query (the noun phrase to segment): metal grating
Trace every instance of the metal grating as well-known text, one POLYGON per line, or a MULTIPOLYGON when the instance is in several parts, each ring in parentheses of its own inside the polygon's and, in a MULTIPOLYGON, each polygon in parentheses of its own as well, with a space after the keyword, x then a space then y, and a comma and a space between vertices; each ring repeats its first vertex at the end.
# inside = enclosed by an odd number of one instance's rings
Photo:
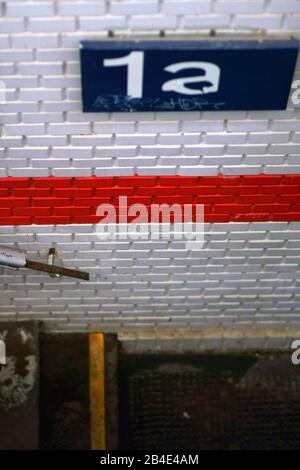
POLYGON ((123 412, 123 447, 130 449, 153 450, 166 449, 175 450, 224 449, 298 449, 300 442, 300 366, 293 366, 289 354, 258 354, 232 355, 228 354, 208 355, 203 354, 198 356, 126 356, 123 360, 122 370, 123 412))

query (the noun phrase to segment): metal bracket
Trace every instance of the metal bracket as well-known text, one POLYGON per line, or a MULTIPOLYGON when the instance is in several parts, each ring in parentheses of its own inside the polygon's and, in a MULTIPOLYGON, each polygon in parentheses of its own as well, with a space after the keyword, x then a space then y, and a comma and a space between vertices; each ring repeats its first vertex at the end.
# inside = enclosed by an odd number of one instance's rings
MULTIPOLYGON (((55 258, 57 254, 57 252, 55 248, 50 248, 48 252, 48 265, 52 267, 56 266, 55 265, 55 258)), ((62 274, 54 273, 49 273, 49 276, 53 278, 61 278, 62 276, 62 274)))
POLYGON ((0 266, 3 266, 7 268, 11 268, 15 269, 24 268, 30 269, 47 273, 52 277, 57 278, 64 276, 75 278, 81 280, 89 280, 90 276, 88 272, 80 271, 81 270, 67 268, 60 266, 55 265, 55 257, 57 253, 54 248, 50 248, 48 252, 48 263, 36 261, 31 260, 26 258, 26 253, 22 250, 4 246, 0 246, 0 266))

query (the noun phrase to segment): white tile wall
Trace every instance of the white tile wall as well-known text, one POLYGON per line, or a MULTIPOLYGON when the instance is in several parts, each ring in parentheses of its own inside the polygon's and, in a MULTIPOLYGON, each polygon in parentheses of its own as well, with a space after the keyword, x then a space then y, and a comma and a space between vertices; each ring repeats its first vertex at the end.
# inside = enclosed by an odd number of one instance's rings
POLYGON ((205 224, 205 244, 202 250, 190 252, 186 250, 184 241, 151 240, 103 242, 97 237, 95 225, 74 225, 1 227, 0 243, 26 250, 29 258, 45 260, 49 246, 56 247, 65 266, 90 271, 91 282, 79 282, 69 278, 53 279, 44 274, 26 270, 17 271, 1 268, 1 299, 0 310, 1 318, 41 318, 50 322, 55 329, 77 328, 79 322, 83 329, 93 327, 116 330, 129 328, 177 327, 186 326, 191 328, 224 324, 287 325, 292 322, 299 323, 300 305, 299 285, 300 279, 299 263, 300 253, 300 223, 279 222, 275 223, 253 223, 205 224))
MULTIPOLYGON (((0 104, 0 177, 23 176, 152 175, 187 175, 300 173, 299 153, 300 107, 291 103, 287 111, 269 112, 171 113, 81 114, 78 44, 80 40, 122 33, 131 37, 137 34, 199 34, 205 36, 213 30, 218 34, 258 32, 267 35, 293 35, 300 38, 300 0, 43 0, 0 0, 0 77, 7 85, 7 104, 0 104)), ((44 319, 55 328, 105 327, 109 329, 132 328, 226 324, 233 325, 240 322, 282 324, 297 322, 300 306, 298 268, 300 225, 291 223, 262 224, 215 224, 209 227, 207 243, 203 251, 193 256, 185 252, 178 243, 117 243, 109 246, 96 240, 93 226, 78 226, 0 227, 0 243, 13 244, 44 256, 49 245, 56 244, 65 264, 89 270, 93 275, 90 283, 78 283, 68 279, 56 280, 33 272, 0 270, 1 317, 36 318, 44 319)), ((294 78, 300 79, 300 67, 294 78)))

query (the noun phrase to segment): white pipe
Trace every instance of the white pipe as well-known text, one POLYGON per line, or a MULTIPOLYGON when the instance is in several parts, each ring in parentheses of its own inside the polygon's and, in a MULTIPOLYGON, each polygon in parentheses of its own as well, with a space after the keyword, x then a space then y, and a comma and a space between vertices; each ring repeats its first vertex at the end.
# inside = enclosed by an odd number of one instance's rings
POLYGON ((9 247, 4 246, 0 246, 0 265, 5 266, 19 268, 24 267, 26 264, 26 253, 23 251, 9 247))

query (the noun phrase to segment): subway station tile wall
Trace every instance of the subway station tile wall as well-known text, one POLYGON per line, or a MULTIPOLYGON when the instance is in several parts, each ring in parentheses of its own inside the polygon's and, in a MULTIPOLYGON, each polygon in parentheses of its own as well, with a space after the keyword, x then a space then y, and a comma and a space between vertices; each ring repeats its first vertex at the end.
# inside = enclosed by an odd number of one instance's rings
MULTIPOLYGON (((82 114, 79 66, 79 41, 85 39, 102 39, 109 36, 170 36, 197 35, 204 38, 212 32, 217 35, 257 35, 300 38, 300 0, 142 0, 96 1, 0 0, 0 80, 5 84, 6 102, 0 102, 0 244, 26 249, 32 258, 46 260, 48 247, 55 246, 64 265, 90 271, 91 282, 79 282, 69 279, 52 279, 45 275, 26 270, 16 271, 0 268, 0 318, 32 318, 45 320, 49 329, 96 328, 111 329, 161 327, 192 327, 212 324, 299 324, 300 172, 300 104, 291 99, 297 88, 292 89, 287 111, 82 114), (114 198, 121 193, 136 202, 157 201, 205 204, 205 245, 198 253, 186 250, 184 242, 174 240, 101 242, 96 234, 95 208, 99 202, 115 202, 114 198)), ((293 81, 300 80, 300 61, 293 81)))

